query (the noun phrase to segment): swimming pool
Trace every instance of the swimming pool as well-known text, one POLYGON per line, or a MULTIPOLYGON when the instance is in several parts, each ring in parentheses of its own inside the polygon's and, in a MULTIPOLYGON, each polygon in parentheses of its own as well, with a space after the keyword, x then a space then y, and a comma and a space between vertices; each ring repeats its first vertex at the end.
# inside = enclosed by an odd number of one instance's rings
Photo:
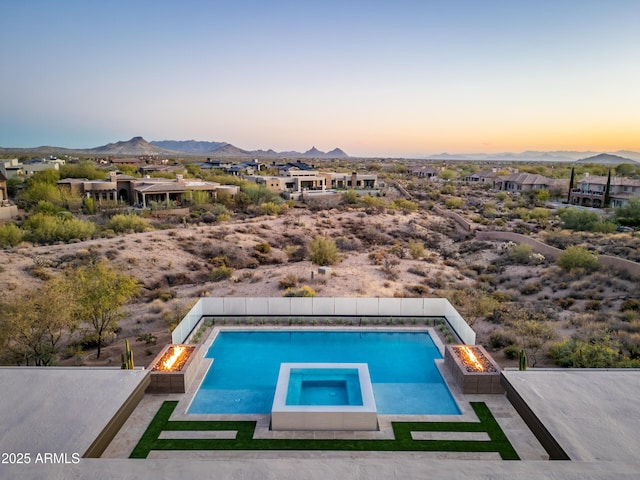
POLYGON ((246 413, 265 414, 270 413, 281 363, 368 363, 377 410, 381 414, 461 414, 458 407, 433 360, 442 358, 428 332, 378 332, 328 331, 221 331, 205 356, 214 359, 191 404, 187 413, 246 413))

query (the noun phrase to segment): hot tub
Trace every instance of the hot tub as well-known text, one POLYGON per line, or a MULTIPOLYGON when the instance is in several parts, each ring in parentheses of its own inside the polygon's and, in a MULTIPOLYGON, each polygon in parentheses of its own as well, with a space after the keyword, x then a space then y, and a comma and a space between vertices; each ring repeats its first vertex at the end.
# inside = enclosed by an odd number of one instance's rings
POLYGON ((348 363, 281 363, 271 414, 271 430, 377 430, 377 411, 367 364, 348 363))

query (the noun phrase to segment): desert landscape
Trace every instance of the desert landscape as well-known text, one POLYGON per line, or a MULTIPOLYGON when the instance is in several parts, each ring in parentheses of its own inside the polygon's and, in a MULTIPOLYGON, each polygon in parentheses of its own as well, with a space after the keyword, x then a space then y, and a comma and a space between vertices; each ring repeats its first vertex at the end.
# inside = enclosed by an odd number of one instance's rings
MULTIPOLYGON (((10 297, 39 288, 43 281, 69 267, 101 259, 137 280, 142 287, 140 296, 127 306, 115 332, 105 337, 106 343, 98 360, 94 348, 78 346, 81 330, 70 335, 59 363, 65 365, 119 365, 125 339, 129 339, 138 365, 146 366, 170 339, 170 331, 200 296, 278 296, 308 286, 319 296, 404 297, 412 296, 447 297, 478 333, 478 342, 486 347, 503 366, 517 365, 517 360, 507 347, 521 343, 509 312, 528 312, 526 318, 551 326, 554 333, 540 345, 534 343, 537 366, 555 364, 542 353, 553 343, 563 338, 596 336, 608 331, 613 320, 624 329, 628 342, 640 342, 637 330, 640 324, 636 316, 625 322, 620 312, 623 301, 638 295, 635 279, 606 272, 564 272, 550 260, 535 262, 513 260, 501 242, 480 241, 451 220, 427 208, 411 212, 391 209, 372 209, 342 204, 324 209, 311 209, 303 205, 285 210, 281 215, 247 217, 216 224, 174 222, 159 229, 75 242, 43 246, 24 244, 0 251, 0 289, 10 297), (319 236, 335 241, 340 258, 323 273, 309 259, 308 243, 319 236)), ((631 234, 620 234, 633 243, 631 234)))

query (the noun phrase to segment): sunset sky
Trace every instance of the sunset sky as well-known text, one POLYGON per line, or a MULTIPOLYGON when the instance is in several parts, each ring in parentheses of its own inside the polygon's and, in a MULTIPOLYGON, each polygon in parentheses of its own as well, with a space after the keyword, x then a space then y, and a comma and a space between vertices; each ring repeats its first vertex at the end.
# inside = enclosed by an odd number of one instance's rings
POLYGON ((0 147, 62 146, 72 148, 89 148, 129 138, 224 141, 244 149, 306 150, 314 145, 324 151, 339 147, 354 156, 410 157, 441 153, 496 152, 534 150, 587 150, 609 152, 625 149, 640 151, 640 0, 502 0, 287 1, 37 0, 0 0, 0 147))

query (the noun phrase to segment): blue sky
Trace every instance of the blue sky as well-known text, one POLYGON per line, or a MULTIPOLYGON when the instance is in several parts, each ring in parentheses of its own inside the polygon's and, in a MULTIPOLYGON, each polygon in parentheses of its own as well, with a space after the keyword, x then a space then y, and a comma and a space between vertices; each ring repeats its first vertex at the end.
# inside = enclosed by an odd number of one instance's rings
POLYGON ((439 1, 172 1, 0 0, 0 147, 24 147, 46 145, 87 148, 140 135, 148 140, 185 139, 226 141, 245 149, 306 150, 313 145, 325 151, 339 146, 353 156, 412 156, 445 152, 492 152, 534 150, 640 150, 640 27, 640 2, 635 0, 439 1))

